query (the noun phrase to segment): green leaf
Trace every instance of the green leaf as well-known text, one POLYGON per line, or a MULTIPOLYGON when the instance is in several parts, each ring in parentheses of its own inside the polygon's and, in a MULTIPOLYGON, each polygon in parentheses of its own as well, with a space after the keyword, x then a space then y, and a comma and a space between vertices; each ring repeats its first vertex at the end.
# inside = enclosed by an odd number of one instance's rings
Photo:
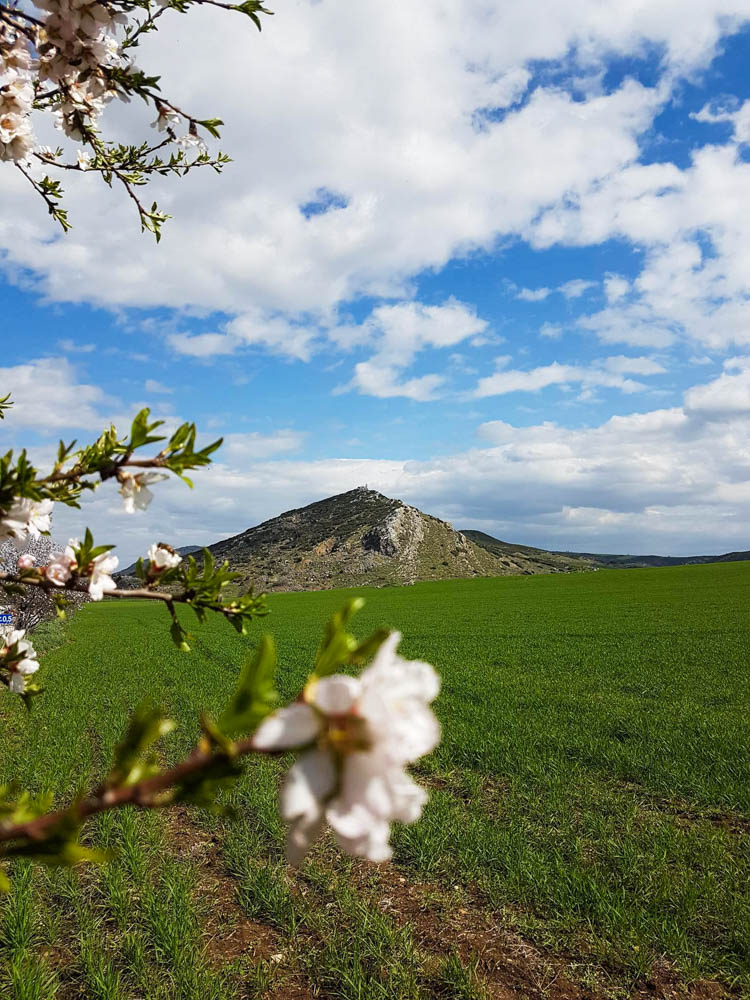
POLYGON ((159 420, 149 423, 150 408, 143 408, 136 416, 132 422, 130 439, 128 443, 128 450, 133 451, 147 444, 164 440, 164 436, 153 435, 152 432, 163 424, 164 420, 159 420))
POLYGON ((273 710, 279 697, 275 687, 276 655, 275 646, 271 636, 266 635, 262 639, 256 653, 248 655, 244 663, 236 691, 220 717, 218 724, 221 731, 226 735, 232 737, 254 731, 262 720, 273 710))
POLYGON ((353 616, 361 609, 365 602, 360 598, 353 598, 342 609, 334 614, 326 626, 323 639, 317 655, 313 676, 322 677, 330 675, 342 667, 353 664, 361 664, 375 655, 382 644, 391 632, 387 629, 381 628, 360 643, 353 635, 347 632, 346 627, 353 616))
POLYGON ((217 755, 210 763, 200 771, 186 777, 174 791, 171 801, 195 804, 212 812, 225 815, 231 814, 231 807, 223 806, 216 802, 216 797, 220 789, 232 785, 243 772, 239 760, 229 757, 217 755))
POLYGON ((350 662, 351 655, 358 645, 356 639, 345 631, 346 626, 350 620, 363 606, 365 602, 360 598, 353 598, 342 609, 334 614, 326 626, 323 641, 318 652, 314 673, 320 677, 332 674, 340 667, 346 663, 350 662))
POLYGON ((145 701, 133 713, 125 736, 115 750, 113 764, 106 782, 109 787, 121 787, 131 785, 158 772, 161 768, 155 755, 149 752, 154 743, 175 729, 176 723, 165 715, 161 709, 145 701))
POLYGON ((382 628, 377 630, 370 636, 364 640, 352 650, 349 657, 351 663, 364 663, 375 655, 380 647, 390 634, 390 629, 382 628))
POLYGON ((218 118, 213 119, 199 120, 198 124, 205 128, 214 138, 220 138, 219 127, 224 125, 224 122, 218 118))
POLYGON ((173 641, 178 648, 183 652, 190 652, 190 646, 186 640, 188 635, 186 631, 177 620, 174 620, 170 629, 170 633, 173 641))

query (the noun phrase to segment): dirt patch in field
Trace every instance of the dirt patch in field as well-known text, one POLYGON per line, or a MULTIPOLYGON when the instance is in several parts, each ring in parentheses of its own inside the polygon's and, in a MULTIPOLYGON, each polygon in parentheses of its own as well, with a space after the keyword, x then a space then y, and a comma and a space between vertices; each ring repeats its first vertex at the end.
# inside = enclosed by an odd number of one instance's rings
POLYGON ((490 812, 500 804, 509 787, 509 783, 499 778, 489 775, 478 776, 475 783, 469 782, 463 779, 461 772, 455 772, 444 775, 432 774, 426 774, 415 768, 413 774, 418 775, 420 783, 430 788, 447 792, 463 802, 479 804, 486 810, 490 812))
POLYGON ((266 924, 248 919, 236 899, 235 884, 222 862, 220 846, 217 837, 194 823, 187 808, 177 807, 169 812, 170 837, 180 858, 194 862, 197 880, 195 886, 201 905, 210 916, 210 923, 205 932, 205 948, 208 960, 218 964, 246 956, 256 960, 269 960, 279 952, 279 938, 277 932, 266 924))
POLYGON ((353 876, 363 892, 374 898, 376 905, 400 925, 409 924, 420 950, 443 958, 455 950, 466 964, 477 963, 478 974, 490 1000, 625 1000, 727 1000, 738 995, 728 991, 718 982, 703 980, 687 985, 667 962, 655 966, 646 981, 626 989, 604 968, 583 964, 570 956, 553 954, 531 943, 488 911, 479 898, 473 899, 457 886, 455 896, 442 885, 412 882, 397 868, 390 864, 379 866, 374 876, 372 866, 356 863, 353 876), (594 985, 584 984, 583 979, 591 980, 594 985))
POLYGON ((660 796, 649 791, 639 784, 631 782, 620 782, 619 787, 640 797, 641 801, 640 806, 642 812, 672 817, 679 824, 690 825, 701 822, 706 822, 721 830, 737 835, 750 833, 750 818, 742 814, 729 810, 706 810, 689 801, 678 798, 660 796))
MULTIPOLYGON (((737 995, 718 982, 703 980, 687 985, 667 962, 655 964, 646 980, 626 989, 617 975, 593 963, 585 964, 568 955, 554 954, 531 943, 487 909, 482 900, 459 885, 452 891, 439 883, 415 882, 393 864, 376 866, 356 861, 352 871, 353 882, 360 893, 401 926, 409 925, 419 950, 426 956, 425 973, 428 982, 431 967, 437 972, 440 962, 455 951, 466 965, 476 964, 479 980, 489 1000, 697 1000, 733 1000, 737 995)), ((246 917, 236 898, 234 882, 223 864, 219 838, 195 825, 187 809, 177 809, 170 813, 171 834, 179 855, 194 860, 198 881, 195 888, 212 919, 206 930, 206 955, 216 965, 242 958, 278 964, 278 975, 273 977, 264 996, 265 1000, 323 1000, 324 994, 315 993, 296 967, 296 957, 276 929, 246 917)), ((305 928, 299 932, 298 947, 305 942, 312 947, 319 945, 305 928)), ((306 895, 312 888, 302 877, 295 889, 306 895)), ((437 987, 435 996, 446 995, 437 987)))
POLYGON ((456 951, 465 964, 476 962, 480 979, 491 1000, 525 997, 531 1000, 603 1000, 607 995, 579 986, 568 976, 564 960, 550 957, 494 918, 492 914, 466 898, 452 897, 443 887, 433 884, 412 882, 390 863, 379 867, 374 886, 371 871, 359 863, 355 868, 357 882, 375 892, 377 905, 400 925, 409 923, 420 950, 442 957, 456 951))

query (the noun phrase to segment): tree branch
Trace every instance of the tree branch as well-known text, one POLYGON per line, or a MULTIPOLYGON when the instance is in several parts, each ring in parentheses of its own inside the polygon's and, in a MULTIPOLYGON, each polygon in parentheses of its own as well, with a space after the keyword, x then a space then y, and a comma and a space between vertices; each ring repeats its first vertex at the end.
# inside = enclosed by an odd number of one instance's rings
MULTIPOLYGON (((202 598, 190 589, 174 594, 142 587, 134 589, 124 589, 118 588, 105 592, 105 596, 117 599, 146 600, 160 601, 164 604, 173 620, 177 621, 176 604, 184 605, 192 608, 200 619, 200 609, 220 614, 232 621, 243 615, 251 617, 261 613, 256 609, 243 610, 232 604, 223 604, 211 599, 202 598)), ((89 594, 88 586, 80 582, 80 576, 72 578, 60 587, 42 576, 37 577, 0 572, 0 586, 5 583, 26 587, 31 586, 42 590, 49 596, 67 593, 89 594)), ((263 595, 252 595, 258 602, 262 601, 263 595)))
POLYGON ((66 820, 82 821, 95 814, 132 804, 141 808, 153 808, 162 804, 157 800, 160 794, 184 783, 186 779, 208 772, 218 763, 227 763, 234 759, 254 753, 277 755, 279 751, 261 750, 254 745, 251 735, 233 744, 231 751, 220 750, 208 751, 196 747, 189 756, 179 764, 157 775, 128 786, 113 788, 102 785, 90 797, 63 809, 59 809, 23 823, 5 826, 0 824, 0 843, 19 841, 43 842, 47 832, 66 820))
POLYGON ((58 204, 31 175, 24 168, 18 161, 14 164, 27 179, 32 186, 42 197, 47 205, 49 213, 60 222, 64 230, 70 228, 69 224, 65 220, 64 212, 61 217, 61 210, 58 204))
POLYGON ((19 17, 33 24, 38 27, 43 27, 43 22, 35 17, 17 7, 9 7, 8 5, 0 3, 0 17, 6 20, 10 20, 14 18, 19 17))

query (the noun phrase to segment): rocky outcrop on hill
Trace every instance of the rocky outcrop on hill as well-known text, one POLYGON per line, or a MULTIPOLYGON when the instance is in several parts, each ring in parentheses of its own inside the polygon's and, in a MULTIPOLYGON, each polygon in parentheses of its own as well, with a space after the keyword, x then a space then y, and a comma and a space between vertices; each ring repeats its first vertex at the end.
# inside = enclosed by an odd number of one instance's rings
POLYGON ((496 554, 483 549, 447 523, 401 501, 362 487, 288 512, 208 547, 217 561, 228 560, 231 568, 241 573, 243 582, 264 590, 309 590, 339 587, 399 585, 428 580, 560 571, 564 568, 514 551, 496 554))

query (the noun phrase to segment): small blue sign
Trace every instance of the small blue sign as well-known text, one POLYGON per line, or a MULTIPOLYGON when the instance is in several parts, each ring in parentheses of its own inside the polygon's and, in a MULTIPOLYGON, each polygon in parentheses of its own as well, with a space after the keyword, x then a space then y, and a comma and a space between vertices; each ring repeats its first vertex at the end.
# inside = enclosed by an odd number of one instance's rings
POLYGON ((14 621, 14 617, 12 613, 0 613, 0 625, 12 625, 14 621))

